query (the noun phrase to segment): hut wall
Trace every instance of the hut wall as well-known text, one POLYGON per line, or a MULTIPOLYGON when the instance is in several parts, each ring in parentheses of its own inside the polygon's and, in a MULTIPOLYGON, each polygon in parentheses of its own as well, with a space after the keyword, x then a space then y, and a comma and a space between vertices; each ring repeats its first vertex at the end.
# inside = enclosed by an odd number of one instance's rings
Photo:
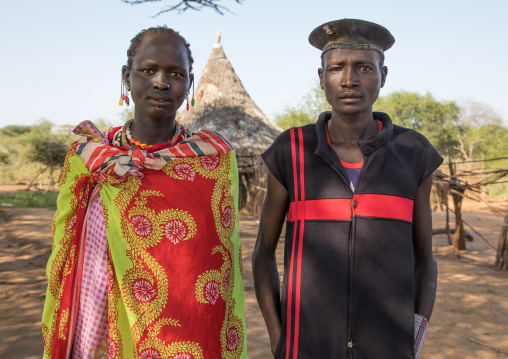
POLYGON ((260 155, 241 156, 237 155, 237 159, 239 172, 239 209, 247 213, 257 215, 261 214, 262 205, 266 194, 267 183, 266 178, 268 170, 260 155))

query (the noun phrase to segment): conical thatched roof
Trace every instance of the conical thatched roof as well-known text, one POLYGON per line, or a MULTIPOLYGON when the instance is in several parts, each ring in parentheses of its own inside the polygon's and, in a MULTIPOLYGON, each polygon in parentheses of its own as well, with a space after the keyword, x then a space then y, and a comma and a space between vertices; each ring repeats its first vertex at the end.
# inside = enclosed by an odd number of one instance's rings
POLYGON ((246 156, 259 155, 269 146, 282 130, 268 119, 256 105, 247 93, 229 61, 226 57, 219 40, 214 46, 212 52, 200 78, 195 95, 196 104, 189 111, 185 110, 177 117, 177 121, 193 132, 202 129, 212 130, 220 133, 230 141, 236 150, 238 156, 246 156))

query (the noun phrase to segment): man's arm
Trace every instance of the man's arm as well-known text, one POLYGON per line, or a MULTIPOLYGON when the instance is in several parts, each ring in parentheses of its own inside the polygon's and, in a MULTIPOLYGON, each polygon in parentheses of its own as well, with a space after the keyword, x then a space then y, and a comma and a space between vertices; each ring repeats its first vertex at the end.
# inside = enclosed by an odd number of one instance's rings
POLYGON ((257 300, 267 327, 269 335, 272 353, 275 354, 275 349, 279 340, 281 329, 281 311, 279 274, 277 268, 275 253, 286 214, 289 203, 289 199, 288 192, 280 182, 269 172, 267 179, 267 193, 263 204, 258 235, 252 257, 254 284, 257 300))
POLYGON ((419 185, 416 193, 413 217, 413 241, 415 265, 415 312, 429 320, 432 313, 436 295, 437 279, 437 265, 432 252, 432 219, 430 205, 430 193, 432 185, 433 176, 432 174, 419 185))

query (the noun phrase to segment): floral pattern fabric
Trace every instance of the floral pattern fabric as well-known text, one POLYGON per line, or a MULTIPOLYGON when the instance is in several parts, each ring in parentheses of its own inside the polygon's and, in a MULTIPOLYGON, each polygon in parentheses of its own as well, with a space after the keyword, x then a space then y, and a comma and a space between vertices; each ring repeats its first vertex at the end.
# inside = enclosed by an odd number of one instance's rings
POLYGON ((48 290, 43 316, 44 358, 68 358, 72 344, 80 293, 79 280, 83 272, 83 255, 85 247, 86 212, 93 193, 100 195, 107 238, 107 292, 108 358, 163 358, 192 359, 215 358, 246 358, 244 302, 237 206, 238 177, 234 152, 228 142, 213 132, 201 131, 167 148, 153 152, 119 148, 105 144, 94 130, 84 130, 82 125, 80 132, 92 136, 78 141, 69 152, 60 181, 60 194, 54 223, 55 243, 47 268, 48 290))

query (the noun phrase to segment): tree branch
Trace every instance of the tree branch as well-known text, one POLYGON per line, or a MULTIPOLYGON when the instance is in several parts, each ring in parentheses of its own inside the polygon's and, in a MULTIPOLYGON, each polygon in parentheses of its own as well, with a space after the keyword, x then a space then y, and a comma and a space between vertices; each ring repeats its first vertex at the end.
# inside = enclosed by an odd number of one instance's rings
MULTIPOLYGON (((217 3, 222 0, 181 0, 175 5, 170 5, 164 8, 152 17, 156 17, 167 12, 176 11, 180 13, 184 12, 188 10, 193 10, 198 11, 204 8, 211 8, 221 15, 222 15, 226 12, 233 13, 227 8, 217 3)), ((163 0, 121 0, 122 2, 127 3, 132 5, 136 5, 145 3, 158 2, 163 0)), ((236 3, 241 4, 242 0, 234 0, 236 3)))

